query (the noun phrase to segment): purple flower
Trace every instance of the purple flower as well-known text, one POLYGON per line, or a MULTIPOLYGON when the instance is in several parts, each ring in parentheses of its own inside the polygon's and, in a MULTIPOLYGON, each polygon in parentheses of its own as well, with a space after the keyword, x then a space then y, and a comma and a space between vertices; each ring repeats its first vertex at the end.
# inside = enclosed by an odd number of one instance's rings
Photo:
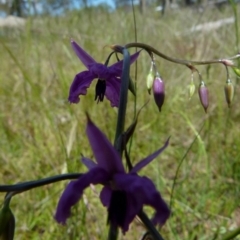
MULTIPOLYGON (((80 100, 79 95, 86 95, 87 89, 90 85, 94 79, 98 79, 97 83, 96 88, 95 100, 99 101, 103 101, 105 95, 110 102, 112 107, 118 107, 119 102, 120 86, 120 79, 122 71, 122 67, 123 61, 120 61, 108 67, 104 64, 98 63, 73 40, 71 40, 71 44, 73 49, 78 57, 88 70, 78 73, 75 77, 70 88, 69 95, 68 99, 70 103, 78 103, 80 100)), ((130 63, 132 63, 138 58, 139 52, 138 52, 130 56, 130 63)))
POLYGON ((89 171, 85 173, 77 180, 72 181, 68 184, 61 197, 58 204, 55 216, 55 218, 60 224, 65 224, 68 217, 70 217, 71 207, 77 203, 82 196, 84 189, 88 187, 91 184, 102 184, 103 186, 100 196, 101 201, 104 206, 108 208, 108 222, 110 222, 116 226, 121 227, 124 233, 128 230, 130 224, 145 204, 152 206, 155 210, 155 214, 152 220, 154 224, 158 224, 163 225, 170 215, 170 210, 158 191, 156 189, 153 183, 149 178, 144 176, 142 177, 137 175, 137 172, 148 164, 162 152, 168 146, 168 140, 164 146, 153 153, 136 164, 129 173, 125 172, 124 167, 119 154, 111 144, 106 137, 94 124, 89 118, 86 130, 87 135, 97 163, 83 156, 82 161, 87 167, 89 171))

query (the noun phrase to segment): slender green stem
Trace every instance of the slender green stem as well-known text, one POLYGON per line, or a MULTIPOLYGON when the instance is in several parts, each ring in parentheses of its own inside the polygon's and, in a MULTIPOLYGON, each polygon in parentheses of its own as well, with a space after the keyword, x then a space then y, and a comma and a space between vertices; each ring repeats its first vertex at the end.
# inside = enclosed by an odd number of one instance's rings
POLYGON ((172 189, 171 188, 170 204, 170 209, 172 209, 173 202, 173 198, 174 190, 178 176, 180 169, 184 160, 189 152, 192 148, 193 144, 195 143, 198 138, 198 136, 201 132, 204 126, 203 124, 200 130, 196 135, 192 142, 185 153, 180 161, 180 163, 178 165, 175 175, 173 182, 172 189))
MULTIPOLYGON (((135 43, 129 43, 124 46, 126 48, 132 48, 132 47, 136 48, 136 47, 144 49, 148 52, 150 52, 154 53, 160 57, 171 62, 184 65, 192 69, 193 65, 204 65, 217 63, 221 63, 225 65, 226 65, 225 61, 228 60, 232 60, 237 59, 240 57, 240 53, 237 54, 237 55, 223 59, 216 59, 204 61, 194 61, 178 59, 170 57, 157 50, 151 46, 143 43, 137 43, 133 42, 135 43)), ((111 47, 113 48, 113 50, 116 45, 111 47)))
MULTIPOLYGON (((136 61, 135 64, 135 73, 134 86, 136 94, 135 95, 134 100, 133 113, 134 117, 133 115, 133 120, 135 120, 137 113, 137 81, 138 65, 138 61, 136 61)), ((133 0, 131 1, 132 7, 133 18, 134 26, 134 39, 135 37, 134 41, 137 42, 137 25, 135 11, 133 0)), ((133 140, 133 136, 132 134, 129 144, 128 152, 130 155, 133 140)), ((137 46, 135 50, 137 53, 137 46)))
POLYGON ((77 173, 70 173, 66 174, 63 174, 50 177, 42 179, 24 182, 11 185, 0 185, 0 192, 22 192, 35 188, 49 184, 61 181, 66 180, 78 179, 83 174, 77 173))

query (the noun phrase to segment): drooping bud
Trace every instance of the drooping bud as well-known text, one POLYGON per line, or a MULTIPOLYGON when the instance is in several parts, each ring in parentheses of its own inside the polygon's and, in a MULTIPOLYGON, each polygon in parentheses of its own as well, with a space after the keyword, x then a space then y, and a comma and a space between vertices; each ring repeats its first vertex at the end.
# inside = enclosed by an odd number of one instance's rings
POLYGON ((152 61, 150 70, 147 76, 147 80, 146 81, 148 93, 151 94, 151 91, 154 79, 153 68, 154 62, 152 61))
POLYGON ((207 109, 209 104, 208 95, 208 90, 204 82, 202 81, 201 80, 198 91, 200 100, 203 107, 206 113, 207 113, 207 109))
POLYGON ((165 86, 163 80, 158 76, 156 77, 155 78, 153 84, 153 93, 156 105, 158 106, 159 111, 161 111, 162 106, 164 102, 165 94, 165 86))
POLYGON ((4 204, 1 210, 0 211, 0 239, 3 240, 12 240, 14 239, 15 223, 15 219, 13 214, 9 206, 9 201, 7 200, 5 200, 4 204))
POLYGON ((234 87, 231 80, 229 78, 226 82, 224 89, 225 93, 225 97, 228 104, 229 109, 230 107, 233 99, 234 93, 234 87))
POLYGON ((191 82, 188 87, 189 89, 188 88, 189 92, 189 100, 190 100, 195 92, 195 85, 193 81, 193 75, 191 81, 191 82))
POLYGON ((240 69, 236 67, 232 67, 233 70, 238 77, 240 77, 240 69))

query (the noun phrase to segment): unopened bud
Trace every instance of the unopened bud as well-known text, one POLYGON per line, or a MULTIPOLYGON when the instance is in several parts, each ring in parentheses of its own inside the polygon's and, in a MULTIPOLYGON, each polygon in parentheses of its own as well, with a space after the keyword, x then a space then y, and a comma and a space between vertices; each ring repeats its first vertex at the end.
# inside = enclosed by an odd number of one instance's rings
POLYGON ((233 70, 238 77, 240 77, 240 69, 236 67, 232 67, 233 70))
POLYGON ((198 91, 200 100, 203 107, 206 113, 207 113, 207 109, 209 104, 208 95, 208 90, 204 82, 202 80, 201 83, 200 83, 198 91))
POLYGON ((164 102, 165 94, 165 88, 164 83, 160 77, 156 77, 154 80, 153 85, 153 93, 155 101, 156 104, 159 110, 160 112, 161 110, 161 108, 164 102))
POLYGON ((189 98, 190 100, 195 92, 195 85, 192 79, 191 82, 189 86, 188 85, 189 91, 189 98))
POLYGON ((231 80, 229 78, 226 82, 224 89, 225 93, 225 97, 228 104, 228 107, 230 107, 233 99, 234 93, 234 87, 231 80))
POLYGON ((146 80, 147 85, 147 89, 149 94, 151 94, 152 84, 153 86, 154 77, 153 72, 152 74, 151 70, 147 76, 147 82, 146 80))
POLYGON ((151 94, 151 90, 153 85, 154 78, 153 69, 155 63, 154 62, 153 60, 151 63, 151 67, 149 73, 148 73, 146 82, 148 93, 151 94))
POLYGON ((15 219, 13 214, 9 206, 9 202, 7 201, 6 201, 3 206, 3 207, 0 211, 0 239, 3 240, 13 240, 14 238, 15 223, 15 219))

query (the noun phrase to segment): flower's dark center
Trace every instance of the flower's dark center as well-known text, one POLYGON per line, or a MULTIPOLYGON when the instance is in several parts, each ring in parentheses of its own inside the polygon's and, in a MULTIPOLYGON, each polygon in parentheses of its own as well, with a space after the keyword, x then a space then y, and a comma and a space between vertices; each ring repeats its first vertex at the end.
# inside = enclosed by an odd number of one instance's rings
POLYGON ((101 102, 103 101, 106 89, 106 81, 103 79, 98 79, 98 81, 96 85, 95 94, 95 101, 96 99, 98 103, 99 101, 101 102))
POLYGON ((127 208, 127 197, 126 192, 117 190, 118 191, 112 191, 111 199, 110 201, 110 205, 108 209, 108 223, 111 222, 111 223, 116 225, 117 226, 123 227, 126 218, 127 208))

